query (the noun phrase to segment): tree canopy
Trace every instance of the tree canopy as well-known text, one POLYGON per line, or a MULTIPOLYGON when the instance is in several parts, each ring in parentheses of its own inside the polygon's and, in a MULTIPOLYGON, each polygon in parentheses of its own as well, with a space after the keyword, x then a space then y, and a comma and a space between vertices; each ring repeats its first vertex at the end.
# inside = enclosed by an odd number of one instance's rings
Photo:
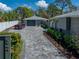
MULTIPOLYGON (((0 21, 4 20, 5 21, 18 20, 29 17, 33 16, 35 14, 38 16, 46 18, 50 18, 55 16, 58 15, 62 14, 66 12, 70 12, 77 9, 76 8, 72 3, 71 0, 56 0, 53 2, 52 0, 51 2, 48 6, 47 8, 42 8, 38 7, 40 8, 35 11, 30 8, 23 6, 18 7, 15 9, 11 11, 7 12, 0 11, 0 19, 3 19, 0 21)), ((29 0, 27 0, 27 1, 28 1, 29 0)))
POLYGON ((62 13, 60 12, 63 10, 60 9, 52 3, 48 6, 47 12, 49 16, 49 17, 53 17, 62 13))
POLYGON ((18 7, 15 11, 19 14, 20 14, 22 18, 24 18, 32 16, 33 14, 32 10, 26 7, 22 6, 18 7))
POLYGON ((7 12, 5 12, 1 11, 0 14, 0 19, 2 19, 6 21, 19 20, 20 17, 21 19, 29 17, 33 15, 33 14, 32 10, 26 7, 19 7, 14 10, 7 12))
POLYGON ((65 12, 64 11, 68 12, 69 11, 70 12, 76 9, 76 7, 72 4, 71 0, 55 0, 54 4, 62 10, 61 13, 65 12))

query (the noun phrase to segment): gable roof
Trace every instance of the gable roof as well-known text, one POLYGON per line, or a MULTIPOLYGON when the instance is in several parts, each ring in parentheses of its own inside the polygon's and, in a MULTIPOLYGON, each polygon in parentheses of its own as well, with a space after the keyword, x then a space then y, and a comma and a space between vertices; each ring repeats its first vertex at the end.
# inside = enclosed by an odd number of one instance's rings
POLYGON ((0 22, 0 32, 5 30, 17 24, 18 24, 19 21, 10 21, 8 22, 0 22))
POLYGON ((78 10, 76 11, 75 11, 65 14, 53 17, 54 18, 50 18, 53 19, 61 18, 68 17, 79 17, 79 10, 78 10))
POLYGON ((48 19, 40 17, 34 15, 34 16, 27 18, 23 19, 26 20, 48 20, 48 19))

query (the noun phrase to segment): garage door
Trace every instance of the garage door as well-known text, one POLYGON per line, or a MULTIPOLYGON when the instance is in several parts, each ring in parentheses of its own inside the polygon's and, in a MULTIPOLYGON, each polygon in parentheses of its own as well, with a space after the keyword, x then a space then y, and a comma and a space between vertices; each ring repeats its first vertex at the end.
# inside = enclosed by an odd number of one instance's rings
POLYGON ((27 26, 35 26, 35 20, 27 20, 27 26))

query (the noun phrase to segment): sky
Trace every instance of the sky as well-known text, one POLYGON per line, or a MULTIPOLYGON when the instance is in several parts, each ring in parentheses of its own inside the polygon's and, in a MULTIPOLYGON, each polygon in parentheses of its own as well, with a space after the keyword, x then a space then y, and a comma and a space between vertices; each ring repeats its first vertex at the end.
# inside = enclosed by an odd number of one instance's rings
MULTIPOLYGON (((47 8, 49 4, 53 2, 55 0, 0 0, 0 10, 9 11, 7 10, 12 10, 18 7, 19 6, 25 6, 34 10, 37 10, 39 8, 37 7, 42 7, 47 8)), ((72 0, 72 2, 74 5, 79 6, 79 0, 72 0)))

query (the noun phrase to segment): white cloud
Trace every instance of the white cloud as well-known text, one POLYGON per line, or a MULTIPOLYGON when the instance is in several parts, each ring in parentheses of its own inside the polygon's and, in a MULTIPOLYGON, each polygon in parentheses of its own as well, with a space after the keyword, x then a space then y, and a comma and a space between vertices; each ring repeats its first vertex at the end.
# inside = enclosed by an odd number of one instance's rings
POLYGON ((44 8, 48 7, 48 3, 45 2, 47 1, 41 0, 37 2, 36 5, 40 7, 44 8))
POLYGON ((11 11, 12 9, 8 6, 7 5, 0 2, 0 10, 3 11, 11 11))

